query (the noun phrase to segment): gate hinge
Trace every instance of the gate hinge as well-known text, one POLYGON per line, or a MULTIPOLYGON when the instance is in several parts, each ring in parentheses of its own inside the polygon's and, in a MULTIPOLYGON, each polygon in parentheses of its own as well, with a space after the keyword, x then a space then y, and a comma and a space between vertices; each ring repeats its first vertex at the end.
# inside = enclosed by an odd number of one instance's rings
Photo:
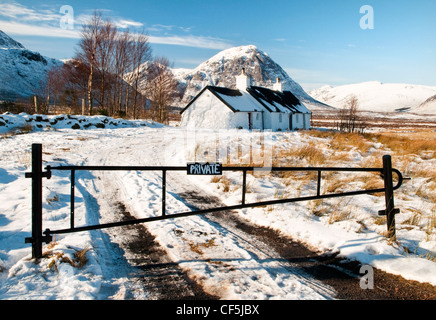
MULTIPOLYGON (((50 232, 48 228, 44 233, 46 235, 41 236, 41 242, 49 243, 53 240, 53 236, 48 232, 50 232)), ((25 243, 35 243, 35 241, 34 237, 26 237, 25 239, 25 243)))
MULTIPOLYGON (((396 208, 395 207, 392 211, 392 214, 398 214, 400 213, 400 209, 396 208)), ((381 216, 386 215, 386 210, 380 210, 379 212, 378 210, 378 215, 381 216)))
MULTIPOLYGON (((41 177, 44 178, 50 179, 52 177, 51 168, 52 167, 48 166, 44 169, 48 170, 44 172, 41 172, 41 177)), ((25 174, 25 178, 33 178, 33 172, 26 172, 25 174)))

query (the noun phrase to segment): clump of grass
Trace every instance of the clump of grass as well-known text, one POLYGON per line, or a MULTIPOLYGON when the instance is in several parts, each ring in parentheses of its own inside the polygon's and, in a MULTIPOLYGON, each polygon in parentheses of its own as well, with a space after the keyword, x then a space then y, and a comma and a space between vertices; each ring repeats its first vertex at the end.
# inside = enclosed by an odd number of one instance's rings
POLYGON ((411 210, 412 215, 407 219, 402 222, 403 225, 420 226, 422 218, 422 212, 418 210, 413 209, 409 209, 410 212, 411 210))
POLYGON ((367 137, 372 139, 383 144, 387 148, 394 152, 398 155, 407 155, 414 154, 419 156, 425 160, 436 159, 436 144, 434 143, 436 136, 434 133, 429 132, 424 134, 424 133, 409 135, 405 136, 397 133, 388 133, 366 134, 367 137))
POLYGON ((75 261, 74 259, 75 265, 75 267, 81 268, 82 267, 88 262, 88 260, 86 256, 86 253, 91 249, 87 248, 84 248, 86 249, 79 250, 74 253, 75 261))
POLYGON ((47 266, 50 270, 57 271, 57 262, 63 263, 67 263, 73 267, 81 268, 87 264, 88 260, 85 254, 91 249, 87 248, 81 250, 76 250, 73 255, 75 257, 72 259, 67 255, 63 252, 59 251, 58 252, 48 251, 43 253, 43 258, 51 259, 47 266))
POLYGON ((212 183, 216 183, 220 182, 221 178, 221 176, 215 175, 213 177, 212 175, 211 181, 212 183))
POLYGON ((225 192, 229 192, 230 190, 231 181, 226 177, 224 177, 221 179, 222 187, 222 191, 225 192))
POLYGON ((201 243, 197 243, 189 242, 188 244, 190 248, 190 250, 200 255, 203 255, 204 253, 202 249, 211 247, 216 246, 214 239, 209 239, 205 241, 207 242, 201 243))
POLYGON ((46 199, 49 204, 52 204, 54 202, 58 202, 59 200, 59 196, 60 195, 56 194, 55 195, 46 199))
POLYGON ((265 206, 264 205, 263 210, 265 214, 270 214, 268 213, 274 212, 275 208, 273 205, 268 205, 270 206, 265 206))
POLYGON ((316 130, 312 129, 314 130, 308 130, 302 131, 303 134, 308 136, 320 138, 330 138, 334 136, 335 132, 336 131, 330 130, 316 130))
POLYGON ((315 200, 311 201, 309 205, 310 213, 315 216, 320 217, 328 214, 329 210, 329 207, 328 207, 323 199, 317 199, 319 200, 315 200))
POLYGON ((317 147, 315 143, 311 142, 302 146, 292 147, 288 149, 282 149, 275 152, 273 162, 273 166, 290 166, 295 165, 302 164, 306 162, 310 165, 318 165, 322 164, 326 161, 326 157, 320 148, 317 147))
POLYGON ((417 189, 416 194, 417 195, 422 198, 428 200, 432 202, 436 202, 436 182, 432 181, 431 181, 427 183, 424 183, 417 189))
POLYGON ((214 183, 219 183, 217 187, 219 189, 223 188, 222 189, 223 192, 228 192, 230 191, 230 187, 232 183, 232 181, 228 178, 224 176, 216 176, 216 175, 211 178, 211 182, 214 183))
POLYGON ((330 214, 329 218, 328 223, 331 224, 338 222, 347 220, 351 218, 352 214, 352 208, 347 201, 343 206, 342 204, 344 200, 340 200, 338 204, 335 205, 335 210, 330 214))
POLYGON ((431 211, 431 213, 427 218, 427 223, 425 228, 426 236, 427 241, 429 241, 433 234, 434 235, 435 235, 436 227, 436 204, 435 204, 431 211))
MULTIPOLYGON (((375 174, 367 174, 362 177, 361 180, 364 184, 362 187, 363 191, 364 190, 380 189, 384 188, 384 183, 382 179, 378 176, 375 174)), ((378 193, 374 193, 371 195, 378 196, 384 196, 384 192, 376 192, 378 193)))
POLYGON ((344 192, 350 184, 351 182, 355 181, 359 178, 354 175, 344 174, 337 174, 331 173, 333 174, 327 175, 322 179, 325 180, 324 186, 324 190, 326 194, 333 193, 344 192))
POLYGON ((358 133, 336 133, 332 138, 330 142, 330 146, 333 150, 342 151, 349 151, 354 148, 355 148, 362 153, 367 153, 373 144, 368 142, 366 138, 362 135, 358 133))

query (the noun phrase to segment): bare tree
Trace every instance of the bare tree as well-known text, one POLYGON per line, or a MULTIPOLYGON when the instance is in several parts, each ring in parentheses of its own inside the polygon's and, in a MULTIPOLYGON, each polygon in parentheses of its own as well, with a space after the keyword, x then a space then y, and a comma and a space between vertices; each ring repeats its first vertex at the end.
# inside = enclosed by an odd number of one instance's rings
MULTIPOLYGON (((140 94, 139 90, 141 79, 145 78, 144 77, 144 70, 147 72, 143 66, 145 63, 151 59, 152 50, 151 49, 148 36, 144 32, 136 33, 132 38, 132 42, 130 47, 131 51, 131 59, 132 72, 128 76, 126 80, 133 88, 133 104, 132 113, 133 119, 136 119, 138 102, 138 97, 140 94)), ((127 112, 128 90, 126 93, 126 112, 127 112)))
POLYGON ((169 108, 177 93, 177 86, 178 84, 173 74, 169 69, 169 62, 167 58, 163 57, 159 57, 154 59, 153 63, 150 64, 148 70, 148 80, 146 86, 146 92, 148 93, 148 97, 151 101, 151 111, 152 119, 158 122, 164 123, 168 123, 169 119, 169 108))
POLYGON ((79 45, 79 50, 77 53, 76 58, 89 66, 88 85, 87 95, 88 97, 88 114, 91 115, 92 113, 93 101, 93 88, 94 72, 96 65, 96 55, 97 49, 101 40, 101 29, 103 24, 102 15, 100 11, 96 11, 89 21, 85 22, 82 27, 81 38, 79 45))
POLYGON ((65 80, 64 92, 68 92, 68 101, 86 98, 88 102, 88 115, 92 114, 96 103, 98 103, 101 112, 112 115, 131 115, 136 118, 138 104, 144 101, 139 89, 143 75, 144 68, 140 68, 145 62, 151 59, 151 48, 148 41, 148 37, 144 32, 132 33, 128 30, 120 31, 113 22, 108 19, 103 19, 101 12, 96 11, 92 17, 82 25, 81 36, 73 63, 66 64, 64 68, 58 71, 65 80), (85 94, 83 94, 83 86, 85 80, 86 84, 85 94), (130 105, 134 106, 131 113, 129 109, 130 105))
POLYGON ((364 123, 359 115, 359 103, 357 98, 355 95, 351 95, 348 99, 346 103, 339 113, 339 120, 338 129, 342 132, 355 132, 359 131, 363 133, 365 127, 364 123))
POLYGON ((122 98, 124 90, 125 84, 124 78, 124 74, 130 70, 132 64, 131 49, 131 35, 128 29, 124 31, 118 33, 115 39, 115 71, 115 77, 114 79, 115 83, 115 87, 113 91, 113 102, 116 108, 116 112, 120 115, 122 114, 122 98))
POLYGON ((109 20, 105 20, 102 24, 99 31, 99 39, 95 53, 95 64, 98 74, 100 83, 99 90, 100 91, 99 100, 100 108, 107 111, 107 97, 106 92, 111 90, 112 79, 114 60, 115 39, 117 35, 117 29, 115 25, 109 20))
POLYGON ((74 113, 75 112, 78 111, 78 101, 84 99, 85 101, 88 94, 88 80, 90 72, 90 66, 76 59, 72 59, 63 65, 60 71, 60 75, 59 77, 64 79, 65 81, 64 87, 62 89, 61 100, 64 105, 69 105, 74 113))
POLYGON ((51 69, 48 73, 41 86, 41 90, 40 95, 42 96, 41 100, 41 104, 44 108, 47 114, 50 106, 50 99, 53 98, 53 103, 55 105, 64 88, 66 84, 66 78, 62 74, 63 65, 61 66, 56 66, 51 69))

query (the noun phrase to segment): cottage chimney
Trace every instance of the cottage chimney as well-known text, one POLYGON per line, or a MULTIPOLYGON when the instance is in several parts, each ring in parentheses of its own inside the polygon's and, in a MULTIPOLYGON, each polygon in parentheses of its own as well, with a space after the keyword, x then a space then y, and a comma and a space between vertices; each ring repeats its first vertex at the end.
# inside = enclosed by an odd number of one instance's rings
POLYGON ((281 83, 279 78, 277 76, 276 81, 276 82, 273 86, 273 90, 276 91, 280 91, 281 93, 282 89, 282 83, 281 83))
POLYGON ((242 91, 246 91, 247 87, 251 86, 250 85, 250 80, 248 76, 247 76, 245 72, 245 68, 242 69, 242 74, 238 76, 236 76, 236 86, 238 90, 242 91))

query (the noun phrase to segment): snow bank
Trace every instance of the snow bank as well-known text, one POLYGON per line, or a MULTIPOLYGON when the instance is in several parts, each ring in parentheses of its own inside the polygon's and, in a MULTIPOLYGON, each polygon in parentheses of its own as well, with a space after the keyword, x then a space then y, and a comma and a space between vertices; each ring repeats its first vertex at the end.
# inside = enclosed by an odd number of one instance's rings
POLYGON ((151 121, 115 119, 107 116, 91 116, 63 115, 29 115, 25 113, 22 113, 18 115, 9 113, 8 112, 0 115, 0 133, 4 133, 14 131, 20 132, 25 131, 59 129, 87 129, 98 128, 102 129, 106 128, 111 129, 143 126, 156 127, 162 127, 162 125, 151 121))

